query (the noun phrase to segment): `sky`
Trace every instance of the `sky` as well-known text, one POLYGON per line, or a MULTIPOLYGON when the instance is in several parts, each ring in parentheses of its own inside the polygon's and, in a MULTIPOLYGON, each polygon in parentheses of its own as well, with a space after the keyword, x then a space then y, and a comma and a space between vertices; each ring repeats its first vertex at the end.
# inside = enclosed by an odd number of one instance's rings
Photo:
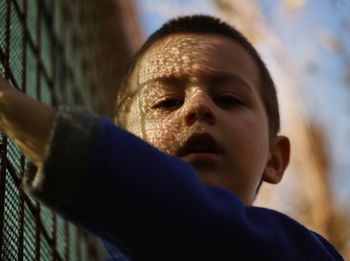
MULTIPOLYGON (((294 88, 297 95, 296 101, 305 118, 315 123, 325 131, 330 162, 331 184, 337 198, 342 202, 346 202, 350 195, 350 80, 350 17, 350 0, 320 0, 316 1, 306 0, 250 0, 262 16, 260 18, 266 27, 266 34, 272 37, 285 56, 291 69, 288 76, 294 84, 294 88)), ((222 15, 215 6, 211 0, 180 0, 176 1, 164 0, 134 0, 138 8, 145 37, 160 27, 166 20, 177 16, 197 13, 216 15, 222 15)), ((277 59, 271 56, 271 51, 267 50, 269 44, 258 49, 266 61, 277 59)), ((240 3, 232 0, 231 3, 240 3)))

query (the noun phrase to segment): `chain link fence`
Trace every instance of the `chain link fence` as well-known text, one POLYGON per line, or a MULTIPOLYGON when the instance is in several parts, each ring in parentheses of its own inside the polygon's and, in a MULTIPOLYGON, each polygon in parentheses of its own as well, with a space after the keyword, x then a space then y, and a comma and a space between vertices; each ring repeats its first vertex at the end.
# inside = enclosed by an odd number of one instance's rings
MULTIPOLYGON (((121 17, 118 13, 118 1, 68 0, 55 1, 49 0, 0 0, 0 73, 16 88, 37 99, 52 106, 62 103, 77 105, 101 114, 113 116, 113 98, 123 73, 124 63, 129 58, 131 53, 124 35, 121 17)), ((20 186, 27 161, 15 144, 2 133, 0 139, 0 260, 99 260, 101 256, 97 240, 67 222, 58 215, 29 196, 24 194, 20 186)))

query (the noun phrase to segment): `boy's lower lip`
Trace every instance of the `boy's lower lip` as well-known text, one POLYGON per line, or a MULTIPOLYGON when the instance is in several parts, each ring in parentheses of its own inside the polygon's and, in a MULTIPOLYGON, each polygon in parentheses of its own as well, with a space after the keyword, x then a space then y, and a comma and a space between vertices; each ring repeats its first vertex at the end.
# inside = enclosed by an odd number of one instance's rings
POLYGON ((187 161, 191 162, 192 161, 207 161, 218 160, 216 159, 220 158, 221 154, 217 153, 201 152, 197 152, 193 153, 190 153, 182 157, 184 159, 187 161))

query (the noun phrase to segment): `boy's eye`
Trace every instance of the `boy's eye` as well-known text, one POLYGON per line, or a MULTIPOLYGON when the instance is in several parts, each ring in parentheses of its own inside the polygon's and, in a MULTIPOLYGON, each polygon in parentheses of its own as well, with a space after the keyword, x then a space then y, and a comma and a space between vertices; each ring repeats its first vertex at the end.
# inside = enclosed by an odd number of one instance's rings
POLYGON ((182 104, 182 101, 176 98, 165 98, 158 102, 152 107, 155 108, 161 108, 170 109, 178 107, 182 104))
POLYGON ((216 97, 215 96, 214 100, 217 105, 224 107, 233 107, 243 105, 243 102, 239 99, 236 97, 232 95, 221 95, 216 97))

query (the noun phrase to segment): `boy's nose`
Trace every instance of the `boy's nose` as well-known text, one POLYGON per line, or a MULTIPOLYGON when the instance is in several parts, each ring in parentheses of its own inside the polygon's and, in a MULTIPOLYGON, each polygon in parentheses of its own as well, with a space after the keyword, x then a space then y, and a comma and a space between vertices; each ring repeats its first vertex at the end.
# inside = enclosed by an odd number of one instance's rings
POLYGON ((208 95, 203 92, 197 92, 192 99, 189 99, 186 105, 185 110, 185 121, 186 125, 190 126, 196 122, 197 121, 203 121, 210 125, 215 125, 216 121, 216 117, 211 99, 208 95))

